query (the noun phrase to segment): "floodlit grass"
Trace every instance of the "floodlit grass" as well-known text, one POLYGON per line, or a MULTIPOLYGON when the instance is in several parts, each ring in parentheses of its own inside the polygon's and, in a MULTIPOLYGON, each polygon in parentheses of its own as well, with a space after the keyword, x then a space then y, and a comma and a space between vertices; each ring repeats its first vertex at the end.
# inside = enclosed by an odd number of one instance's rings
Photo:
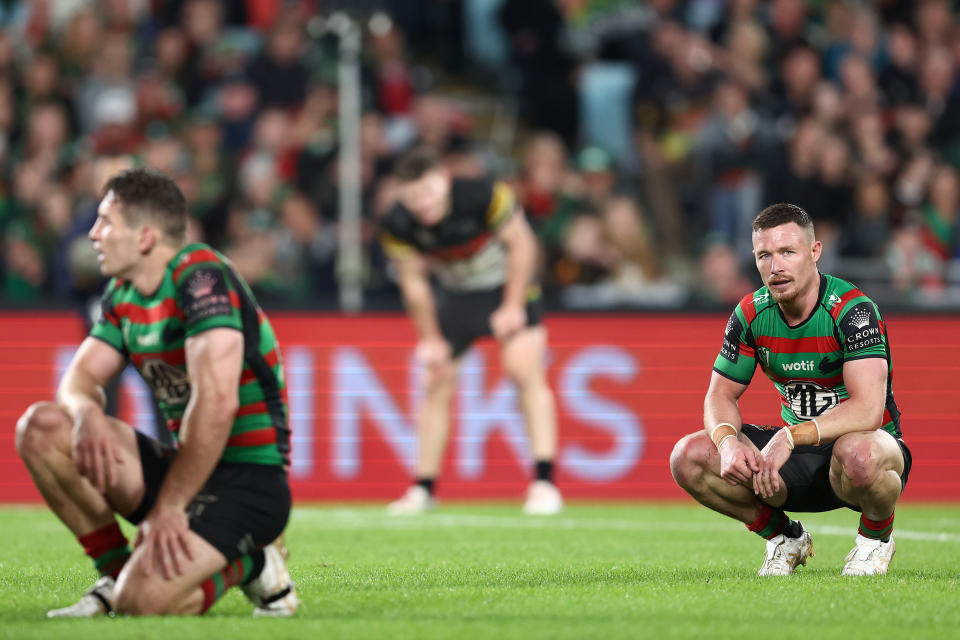
POLYGON ((251 605, 234 589, 203 618, 46 620, 45 610, 70 604, 95 579, 91 564, 62 525, 43 508, 0 508, 5 544, 0 553, 0 638, 161 638, 168 640, 203 638, 504 638, 804 638, 956 638, 960 623, 960 506, 901 506, 894 531, 898 550, 888 577, 845 579, 838 575, 856 534, 857 514, 847 511, 800 515, 815 540, 816 556, 792 578, 760 579, 755 574, 762 559, 763 541, 734 522, 691 505, 571 505, 562 516, 551 518, 524 517, 515 504, 445 505, 424 517, 388 517, 381 506, 298 506, 288 529, 289 563, 304 604, 294 620, 251 619, 251 605))

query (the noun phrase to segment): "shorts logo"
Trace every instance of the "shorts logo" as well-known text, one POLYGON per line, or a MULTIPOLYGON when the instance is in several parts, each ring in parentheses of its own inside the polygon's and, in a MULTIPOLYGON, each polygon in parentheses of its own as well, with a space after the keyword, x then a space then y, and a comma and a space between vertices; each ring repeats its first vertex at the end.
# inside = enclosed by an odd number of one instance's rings
POLYGON ((800 418, 806 420, 818 417, 839 404, 839 395, 835 390, 824 387, 814 382, 808 381, 790 381, 784 385, 783 394, 793 412, 800 418))

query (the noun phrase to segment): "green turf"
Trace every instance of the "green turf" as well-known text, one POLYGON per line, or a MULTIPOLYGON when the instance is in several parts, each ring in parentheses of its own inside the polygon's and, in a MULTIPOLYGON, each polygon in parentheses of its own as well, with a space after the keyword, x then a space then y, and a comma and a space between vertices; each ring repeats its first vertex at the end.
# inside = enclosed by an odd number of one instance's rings
POLYGON ((161 638, 168 640, 195 638, 498 638, 698 638, 722 640, 728 638, 956 638, 960 630, 960 507, 901 506, 896 517, 897 554, 887 577, 851 579, 838 576, 855 534, 858 515, 845 511, 803 517, 814 538, 817 555, 791 579, 758 579, 755 574, 762 557, 763 541, 737 524, 694 506, 573 505, 559 518, 522 517, 517 505, 449 505, 421 518, 389 518, 380 507, 338 506, 296 509, 288 532, 292 572, 301 592, 302 608, 293 620, 253 620, 250 605, 236 592, 229 593, 206 617, 193 619, 103 619, 53 622, 43 618, 46 609, 70 604, 93 579, 92 568, 70 536, 50 514, 38 508, 0 508, 5 544, 0 551, 0 638, 161 638))

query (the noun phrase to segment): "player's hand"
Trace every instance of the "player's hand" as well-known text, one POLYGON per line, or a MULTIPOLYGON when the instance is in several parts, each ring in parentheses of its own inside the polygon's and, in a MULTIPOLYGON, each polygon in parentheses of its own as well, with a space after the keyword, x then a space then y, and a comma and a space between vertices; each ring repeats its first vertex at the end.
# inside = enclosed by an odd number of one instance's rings
POLYGON ((791 451, 788 438, 783 429, 780 429, 770 440, 765 447, 761 450, 759 458, 760 470, 753 478, 754 493, 763 499, 768 499, 775 495, 779 492, 782 484, 779 471, 791 455, 791 451))
POLYGON ((101 407, 90 406, 77 414, 72 432, 72 454, 79 473, 88 479, 95 488, 102 494, 110 487, 116 486, 118 479, 117 467, 122 461, 113 430, 101 407))
POLYGON ((755 475, 760 469, 754 449, 735 438, 727 438, 722 444, 719 450, 721 463, 720 468, 722 479, 732 486, 742 485, 751 486, 755 475))
POLYGON ((165 579, 169 580, 178 575, 182 575, 186 567, 186 563, 193 560, 193 553, 188 539, 189 524, 186 512, 181 509, 157 505, 146 517, 139 528, 135 546, 144 546, 144 561, 142 566, 144 575, 149 576, 159 569, 165 579))
POLYGON ((508 303, 504 303, 495 311, 490 316, 490 325, 491 331, 497 340, 503 341, 511 337, 525 327, 527 322, 526 308, 522 305, 508 303))

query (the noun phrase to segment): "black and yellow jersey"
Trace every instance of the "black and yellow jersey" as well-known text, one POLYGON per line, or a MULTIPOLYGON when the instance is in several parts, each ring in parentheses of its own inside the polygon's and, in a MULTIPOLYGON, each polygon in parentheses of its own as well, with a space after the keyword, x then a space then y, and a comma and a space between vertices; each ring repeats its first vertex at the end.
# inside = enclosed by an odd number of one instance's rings
POLYGON ((456 179, 452 180, 448 213, 437 225, 422 225, 411 212, 399 202, 381 220, 381 241, 388 256, 397 259, 410 252, 417 252, 428 258, 443 287, 456 291, 488 290, 504 284, 506 275, 506 250, 496 233, 513 215, 517 205, 513 190, 504 182, 487 179, 456 179))

